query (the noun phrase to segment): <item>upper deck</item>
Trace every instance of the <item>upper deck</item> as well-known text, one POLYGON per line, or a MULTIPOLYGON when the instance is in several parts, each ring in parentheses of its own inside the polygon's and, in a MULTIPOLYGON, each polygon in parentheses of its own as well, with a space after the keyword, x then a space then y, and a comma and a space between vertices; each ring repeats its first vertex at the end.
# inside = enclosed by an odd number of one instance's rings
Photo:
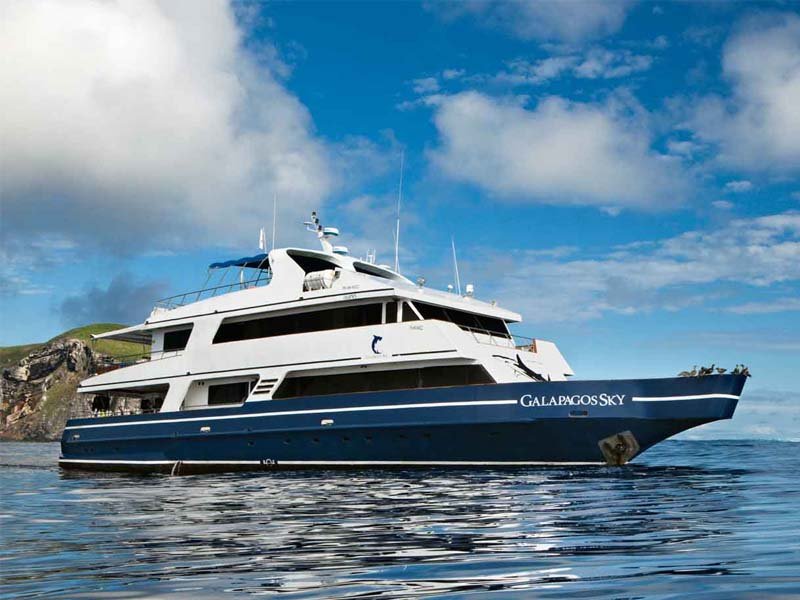
POLYGON ((385 298, 407 299, 510 322, 518 322, 522 319, 518 314, 479 300, 471 296, 436 290, 415 283, 386 267, 329 252, 296 248, 274 249, 270 253, 210 265, 210 273, 221 268, 234 269, 240 275, 213 284, 158 301, 147 320, 138 325, 102 334, 95 337, 148 343, 152 336, 152 331, 183 324, 209 315, 246 316, 254 313, 283 312, 300 308, 385 298))

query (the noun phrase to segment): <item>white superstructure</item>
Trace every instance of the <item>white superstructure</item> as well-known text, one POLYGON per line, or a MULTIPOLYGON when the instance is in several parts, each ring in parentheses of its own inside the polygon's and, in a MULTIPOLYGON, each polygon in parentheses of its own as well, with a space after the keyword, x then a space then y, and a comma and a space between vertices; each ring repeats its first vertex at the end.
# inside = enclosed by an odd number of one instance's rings
POLYGON ((322 228, 315 216, 307 225, 316 232, 324 249, 277 248, 267 254, 222 264, 239 272, 240 278, 210 298, 201 292, 157 305, 144 323, 95 337, 150 344, 149 360, 92 377, 82 383, 80 391, 97 395, 139 396, 143 407, 168 412, 296 397, 320 392, 355 391, 413 388, 414 376, 422 387, 439 377, 438 385, 459 384, 446 378, 479 377, 483 383, 509 383, 536 380, 561 381, 574 374, 554 343, 535 339, 518 346, 506 327, 521 320, 518 314, 471 297, 434 290, 414 283, 392 269, 348 256, 347 249, 329 241, 339 233, 335 228, 322 228), (246 270, 258 276, 247 282, 241 274, 246 270), (459 369, 438 369, 434 367, 463 367, 459 369))

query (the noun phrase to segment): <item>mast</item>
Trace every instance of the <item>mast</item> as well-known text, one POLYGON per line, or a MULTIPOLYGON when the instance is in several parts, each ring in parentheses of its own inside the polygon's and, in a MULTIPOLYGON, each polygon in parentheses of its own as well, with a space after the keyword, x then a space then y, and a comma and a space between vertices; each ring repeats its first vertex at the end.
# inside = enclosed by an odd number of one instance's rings
POLYGON ((400 228, 400 213, 402 197, 403 172, 404 168, 404 150, 401 151, 400 173, 396 214, 395 246, 395 252, 394 271, 399 273, 399 250, 400 228))
POLYGON ((276 241, 276 227, 277 205, 277 194, 278 193, 274 192, 273 203, 273 210, 272 233, 272 244, 271 249, 274 250, 276 241))
POLYGON ((453 236, 451 236, 451 241, 453 262, 454 268, 455 281, 458 294, 461 295, 461 289, 459 272, 455 245, 453 236))

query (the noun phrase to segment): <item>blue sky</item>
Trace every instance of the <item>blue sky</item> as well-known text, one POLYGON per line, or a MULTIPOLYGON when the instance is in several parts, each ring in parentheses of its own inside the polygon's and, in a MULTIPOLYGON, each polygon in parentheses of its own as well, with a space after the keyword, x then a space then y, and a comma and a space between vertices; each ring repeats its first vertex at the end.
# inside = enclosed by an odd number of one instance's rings
POLYGON ((0 53, 16 58, 0 67, 0 165, 2 174, 2 345, 44 340, 70 326, 90 321, 142 321, 154 299, 201 285, 208 262, 256 251, 259 227, 271 228, 272 194, 279 196, 278 244, 314 245, 299 225, 310 209, 319 209, 325 222, 338 226, 355 255, 376 247, 380 261, 391 262, 393 215, 401 150, 406 156, 401 269, 440 288, 451 282, 450 238, 457 239, 462 280, 475 282, 478 297, 497 300, 526 317, 517 332, 556 341, 580 377, 664 376, 699 363, 748 364, 755 375, 749 388, 778 402, 770 424, 756 426, 779 437, 800 435, 796 402, 800 387, 800 123, 800 5, 793 3, 530 2, 415 3, 411 2, 142 3, 48 2, 3 2, 0 53))

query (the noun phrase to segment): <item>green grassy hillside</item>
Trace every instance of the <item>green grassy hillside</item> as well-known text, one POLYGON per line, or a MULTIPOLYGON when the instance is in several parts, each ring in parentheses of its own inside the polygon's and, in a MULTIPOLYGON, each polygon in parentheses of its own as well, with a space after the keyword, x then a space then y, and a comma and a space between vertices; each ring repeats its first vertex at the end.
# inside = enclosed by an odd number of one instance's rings
MULTIPOLYGON (((51 339, 47 343, 61 339, 74 338, 90 343, 95 351, 117 358, 137 356, 144 354, 143 349, 142 345, 111 340, 103 340, 91 341, 91 335, 105 332, 125 327, 125 325, 110 323, 97 323, 69 330, 58 335, 51 339)), ((44 345, 44 343, 35 343, 23 345, 4 347, 0 347, 0 369, 6 368, 15 364, 29 353, 44 345)))
POLYGON ((26 356, 31 352, 43 344, 26 344, 28 345, 23 345, 4 347, 0 347, 0 370, 16 364, 20 360, 26 356))

